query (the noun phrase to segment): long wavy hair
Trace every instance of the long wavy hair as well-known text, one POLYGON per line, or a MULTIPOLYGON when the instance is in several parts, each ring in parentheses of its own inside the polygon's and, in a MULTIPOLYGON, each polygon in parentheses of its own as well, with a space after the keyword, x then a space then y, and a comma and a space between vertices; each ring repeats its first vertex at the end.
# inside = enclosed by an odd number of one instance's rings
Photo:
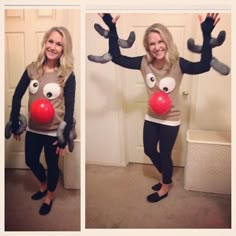
POLYGON ((144 47, 147 53, 147 57, 150 64, 151 63, 155 60, 154 59, 150 53, 149 48, 148 35, 152 32, 154 32, 159 33, 161 38, 164 42, 165 43, 167 48, 167 52, 165 56, 165 60, 167 65, 168 70, 169 69, 176 63, 179 58, 179 53, 177 47, 174 42, 171 34, 167 27, 159 23, 155 23, 147 28, 144 35, 143 42, 144 47))
POLYGON ((60 86, 64 86, 67 79, 69 75, 73 70, 73 63, 72 44, 72 40, 71 36, 69 32, 66 28, 61 26, 62 27, 53 27, 46 32, 43 38, 41 45, 41 50, 37 58, 36 63, 37 74, 35 79, 40 79, 44 73, 44 66, 47 60, 47 58, 45 54, 45 49, 46 51, 45 45, 49 37, 52 32, 58 32, 62 37, 62 43, 63 49, 62 54, 59 60, 58 61, 58 68, 57 73, 59 81, 60 86))

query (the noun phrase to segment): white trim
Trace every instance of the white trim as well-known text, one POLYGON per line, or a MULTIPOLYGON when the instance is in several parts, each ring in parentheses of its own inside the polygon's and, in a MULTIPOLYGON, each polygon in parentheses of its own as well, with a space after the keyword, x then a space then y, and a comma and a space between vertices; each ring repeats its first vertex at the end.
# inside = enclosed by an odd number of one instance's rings
POLYGON ((216 131, 198 130, 188 130, 187 133, 187 142, 192 143, 210 144, 217 145, 226 145, 231 146, 232 143, 231 138, 231 132, 216 131))
POLYGON ((122 167, 126 167, 127 165, 127 164, 120 162, 121 163, 111 162, 95 161, 90 161, 86 160, 85 165, 97 165, 102 166, 100 165, 107 166, 111 166, 122 167))
POLYGON ((57 137, 57 131, 50 131, 46 132, 33 130, 28 127, 27 128, 26 130, 31 132, 43 135, 49 135, 47 136, 57 137))
POLYGON ((161 124, 171 126, 177 126, 181 124, 181 120, 175 121, 166 120, 162 120, 152 117, 147 114, 145 116, 145 120, 150 121, 152 122, 161 124))

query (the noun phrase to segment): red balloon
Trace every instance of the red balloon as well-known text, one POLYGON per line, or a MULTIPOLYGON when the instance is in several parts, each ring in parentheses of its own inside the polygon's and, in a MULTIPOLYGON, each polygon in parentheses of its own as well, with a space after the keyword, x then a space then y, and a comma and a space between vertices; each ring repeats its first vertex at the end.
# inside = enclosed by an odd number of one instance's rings
POLYGON ((149 99, 149 105, 151 110, 155 113, 159 115, 163 115, 167 113, 168 113, 171 108, 172 104, 170 97, 165 93, 163 91, 159 91, 152 94, 149 99))
POLYGON ((52 105, 48 100, 44 99, 37 99, 31 104, 30 111, 30 115, 33 120, 38 123, 43 124, 50 122, 53 118, 54 116, 54 109, 52 105))

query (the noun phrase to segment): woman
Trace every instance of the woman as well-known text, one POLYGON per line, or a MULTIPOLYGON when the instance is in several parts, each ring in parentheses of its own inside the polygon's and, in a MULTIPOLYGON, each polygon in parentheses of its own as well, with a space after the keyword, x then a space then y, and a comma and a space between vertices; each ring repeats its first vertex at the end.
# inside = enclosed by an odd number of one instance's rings
POLYGON ((123 67, 131 69, 141 70, 149 97, 154 93, 158 91, 165 92, 170 97, 172 106, 170 110, 166 113, 162 114, 155 113, 153 108, 149 106, 145 118, 143 132, 144 152, 149 157, 156 168, 161 173, 162 179, 151 188, 156 191, 146 197, 149 202, 157 202, 167 197, 172 182, 173 166, 171 155, 179 129, 180 123, 180 107, 178 95, 181 82, 184 73, 189 74, 198 74, 206 72, 210 70, 210 62, 212 58, 211 45, 210 47, 211 32, 220 19, 217 14, 207 14, 206 18, 203 22, 201 16, 199 18, 203 35, 203 46, 200 62, 191 62, 179 56, 178 50, 168 29, 163 24, 154 24, 147 28, 143 40, 144 47, 147 55, 135 57, 129 57, 121 55, 119 47, 117 31, 116 30, 116 23, 119 17, 112 18, 111 14, 99 14, 109 28, 108 36, 109 40, 109 53, 113 62, 123 67), (156 149, 159 142, 159 153, 156 149))
POLYGON ((32 200, 38 200, 45 197, 44 201, 39 211, 40 215, 45 215, 49 213, 51 209, 59 176, 59 169, 58 164, 59 156, 68 151, 69 134, 72 126, 73 120, 75 93, 75 76, 73 71, 72 41, 69 31, 63 27, 54 27, 45 33, 42 43, 42 48, 36 61, 27 66, 17 86, 13 96, 11 116, 12 126, 12 132, 16 140, 20 140, 20 136, 16 134, 19 127, 19 121, 18 119, 20 111, 22 98, 25 93, 27 88, 29 88, 29 100, 28 104, 29 114, 28 125, 25 140, 25 160, 26 164, 31 170, 40 183, 39 191, 32 195, 32 200), (57 130, 59 125, 64 120, 66 124, 63 134, 65 142, 57 142, 57 130), (50 109, 51 113, 47 111, 44 115, 36 113, 37 103, 44 102, 38 105, 47 105, 50 109), (40 153, 44 147, 45 156, 47 167, 47 176, 43 166, 40 162, 40 153))

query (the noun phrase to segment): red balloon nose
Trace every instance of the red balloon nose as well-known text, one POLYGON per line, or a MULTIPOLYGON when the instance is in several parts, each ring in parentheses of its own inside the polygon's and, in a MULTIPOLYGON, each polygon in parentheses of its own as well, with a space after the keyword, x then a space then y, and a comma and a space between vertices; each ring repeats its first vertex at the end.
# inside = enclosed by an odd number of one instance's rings
POLYGON ((48 100, 44 99, 37 99, 31 104, 30 111, 30 115, 33 120, 38 123, 43 124, 50 122, 53 118, 54 116, 54 109, 52 105, 48 100))
POLYGON ((171 108, 172 104, 170 97, 165 93, 163 91, 159 91, 154 93, 153 93, 149 99, 149 105, 151 110, 155 113, 159 115, 163 115, 167 113, 168 113, 171 108))

